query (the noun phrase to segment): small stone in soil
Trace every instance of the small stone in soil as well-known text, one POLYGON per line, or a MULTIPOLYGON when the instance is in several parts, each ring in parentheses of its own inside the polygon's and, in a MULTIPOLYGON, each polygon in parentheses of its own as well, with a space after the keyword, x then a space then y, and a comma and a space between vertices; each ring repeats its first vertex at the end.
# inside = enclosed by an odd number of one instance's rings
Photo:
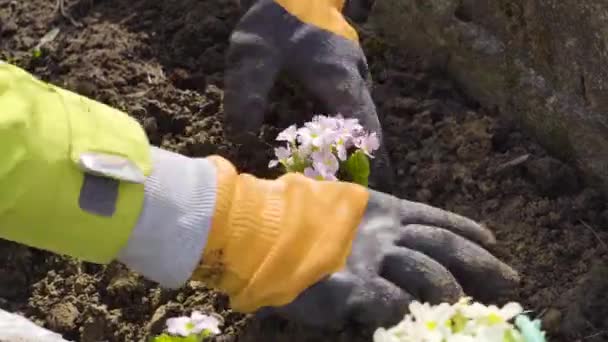
POLYGON ((68 332, 75 328, 76 324, 75 323, 80 314, 79 310, 71 303, 59 303, 54 305, 48 313, 46 320, 49 328, 55 331, 60 332, 68 332))

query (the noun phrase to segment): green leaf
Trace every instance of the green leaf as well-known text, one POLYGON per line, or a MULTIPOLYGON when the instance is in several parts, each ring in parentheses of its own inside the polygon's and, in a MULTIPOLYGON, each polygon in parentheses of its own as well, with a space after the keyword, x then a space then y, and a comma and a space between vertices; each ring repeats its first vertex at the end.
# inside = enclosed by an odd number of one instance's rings
POLYGON ((370 173, 370 165, 369 160, 366 154, 361 150, 357 150, 342 165, 347 173, 351 181, 367 187, 370 173))
POLYGON ((37 48, 32 51, 32 57, 35 59, 40 58, 42 55, 42 51, 39 49, 37 48))
POLYGON ((450 320, 451 324, 452 332, 456 333, 461 332, 465 328, 467 321, 468 321, 466 317, 464 316, 459 312, 457 312, 450 320))
POLYGON ((301 157, 297 152, 292 155, 293 159, 293 163, 290 165, 283 164, 286 173, 293 172, 299 173, 303 173, 306 167, 310 165, 309 161, 301 157))
POLYGON ((174 336, 171 336, 167 334, 163 334, 158 336, 157 336, 152 339, 151 342, 171 342, 176 341, 174 336))
POLYGON ((199 342, 203 341, 212 334, 206 332, 206 331, 199 335, 193 334, 192 334, 186 337, 167 335, 169 334, 163 334, 155 337, 150 341, 153 342, 199 342))

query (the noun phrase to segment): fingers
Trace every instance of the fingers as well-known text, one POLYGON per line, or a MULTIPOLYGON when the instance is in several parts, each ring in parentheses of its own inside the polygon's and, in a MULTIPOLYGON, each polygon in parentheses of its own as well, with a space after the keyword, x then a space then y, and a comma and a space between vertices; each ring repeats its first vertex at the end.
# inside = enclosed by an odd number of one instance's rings
POLYGON ((287 62, 287 67, 291 74, 299 79, 308 91, 323 103, 327 108, 328 114, 340 114, 346 117, 357 118, 366 129, 377 133, 380 139, 382 134, 374 102, 370 93, 369 72, 364 54, 358 44, 324 30, 315 29, 307 32, 299 37, 292 56, 287 62))
POLYGON ((416 224, 440 227, 447 229, 455 233, 486 246, 495 244, 496 240, 493 233, 485 227, 470 219, 454 213, 421 203, 404 200, 402 200, 400 205, 401 217, 401 221, 403 225, 416 224))
POLYGON ((227 60, 228 65, 225 77, 224 107, 225 131, 230 140, 237 143, 246 143, 252 134, 256 134, 262 125, 265 111, 267 106, 267 96, 274 83, 281 66, 279 53, 261 36, 246 30, 237 28, 231 36, 227 60))
POLYGON ((313 285, 300 294, 293 302, 281 307, 269 307, 259 311, 256 315, 278 315, 284 318, 302 325, 317 328, 339 329, 347 323, 348 318, 348 314, 351 309, 348 303, 348 299, 356 287, 363 286, 363 283, 361 279, 349 273, 343 272, 333 274, 328 278, 313 285))
POLYGON ((350 320, 355 323, 369 327, 390 326, 399 322, 408 310, 408 305, 416 298, 403 289, 389 281, 380 277, 376 277, 365 284, 365 286, 357 287, 357 291, 352 294, 350 300, 351 305, 350 320))
POLYGON ((310 93, 323 103, 328 115, 340 114, 345 117, 356 118, 367 131, 376 133, 380 141, 380 146, 371 162, 370 187, 385 192, 391 192, 394 188, 394 176, 387 149, 384 143, 382 129, 370 91, 370 84, 369 73, 364 55, 357 44, 351 41, 337 37, 326 31, 316 30, 301 40, 298 49, 308 49, 299 53, 304 58, 295 58, 288 63, 288 67, 292 75, 297 77, 310 93))
POLYGON ((354 323, 370 327, 385 326, 395 324, 403 318, 409 304, 415 298, 391 282, 378 277, 360 277, 348 272, 338 272, 310 287, 288 305, 276 308, 264 308, 256 313, 256 317, 265 318, 277 315, 296 323, 307 327, 338 330, 344 328, 347 324, 354 323))
POLYGON ((369 188, 389 194, 392 194, 395 190, 395 174, 393 170, 386 145, 381 144, 378 150, 375 154, 375 158, 371 160, 371 167, 369 179, 369 188))
POLYGON ((434 227, 415 224, 405 226, 397 242, 398 245, 421 252, 434 259, 450 271, 463 287, 466 293, 480 299, 492 299, 506 291, 511 290, 519 283, 520 279, 518 273, 478 245, 448 230, 434 227))
POLYGON ((417 251, 405 248, 398 248, 396 247, 385 255, 381 270, 381 276, 405 290, 419 300, 436 304, 443 302, 455 302, 464 295, 462 288, 458 282, 450 272, 439 263, 428 256, 417 251))

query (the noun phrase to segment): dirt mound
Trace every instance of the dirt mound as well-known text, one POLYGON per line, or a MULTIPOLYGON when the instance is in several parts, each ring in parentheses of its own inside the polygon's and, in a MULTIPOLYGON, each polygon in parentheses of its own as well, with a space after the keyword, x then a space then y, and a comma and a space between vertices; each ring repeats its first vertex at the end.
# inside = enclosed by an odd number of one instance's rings
MULTIPOLYGON (((451 82, 425 67, 424 62, 391 49, 384 41, 363 31, 366 49, 375 82, 374 94, 386 132, 388 146, 399 178, 397 193, 402 197, 422 201, 467 215, 492 227, 501 243, 495 252, 521 272, 524 282, 516 295, 496 301, 519 300, 544 319, 553 341, 570 341, 587 336, 587 342, 608 340, 602 329, 608 329, 608 279, 606 275, 608 210, 600 193, 581 184, 574 170, 551 157, 507 122, 501 121, 462 96, 451 82)), ((270 147, 256 155, 244 155, 222 139, 222 72, 228 36, 238 17, 233 0, 141 0, 69 1, 68 11, 84 26, 77 28, 53 11, 53 0, 0 1, 0 57, 23 66, 42 78, 126 111, 141 121, 154 144, 194 157, 216 153, 231 159, 244 171, 261 176, 273 176, 266 166, 272 155, 270 147), (31 50, 43 35, 56 26, 62 31, 37 57, 31 50)), ((333 334, 306 330, 277 319, 254 320, 229 311, 226 298, 194 282, 177 291, 166 291, 115 264, 104 267, 81 262, 0 241, 0 307, 23 314, 41 324, 77 341, 140 341, 162 330, 166 318, 194 310, 215 311, 227 319, 220 341, 370 341, 370 333, 355 327, 333 334)), ((268 119, 261 135, 270 143, 280 128, 313 113, 315 106, 297 86, 283 80, 275 89, 268 119)))

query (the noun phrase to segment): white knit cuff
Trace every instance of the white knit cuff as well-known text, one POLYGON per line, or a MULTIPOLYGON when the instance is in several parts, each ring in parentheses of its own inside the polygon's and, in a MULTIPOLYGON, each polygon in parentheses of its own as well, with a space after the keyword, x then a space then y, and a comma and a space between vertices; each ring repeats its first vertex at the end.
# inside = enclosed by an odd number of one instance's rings
POLYGON ((158 148, 152 147, 153 171, 145 183, 145 195, 142 212, 125 248, 120 252, 117 259, 136 272, 164 287, 173 288, 181 287, 189 278, 199 262, 208 237, 216 198, 216 168, 211 162, 205 159, 190 158, 158 148))
POLYGON ((0 341, 39 342, 70 342, 67 340, 63 339, 61 335, 41 327, 24 317, 17 314, 11 313, 0 309, 0 341))

